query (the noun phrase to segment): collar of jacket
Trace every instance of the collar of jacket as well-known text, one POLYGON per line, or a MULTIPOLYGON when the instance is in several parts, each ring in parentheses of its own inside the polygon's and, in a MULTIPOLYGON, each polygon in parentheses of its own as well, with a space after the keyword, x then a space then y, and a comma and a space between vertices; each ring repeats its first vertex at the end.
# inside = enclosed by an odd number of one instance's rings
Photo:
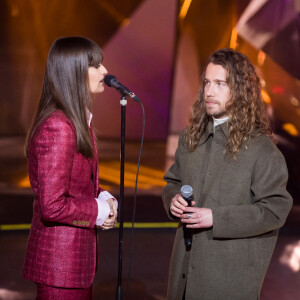
POLYGON ((227 121, 215 127, 212 119, 210 119, 205 131, 201 137, 199 142, 198 145, 201 145, 205 143, 211 135, 214 135, 216 129, 217 130, 222 130, 227 139, 228 139, 229 136, 228 123, 227 121))
POLYGON ((215 127, 215 128, 217 127, 221 130, 222 130, 227 139, 228 139, 229 135, 228 125, 228 121, 227 121, 223 123, 215 127))

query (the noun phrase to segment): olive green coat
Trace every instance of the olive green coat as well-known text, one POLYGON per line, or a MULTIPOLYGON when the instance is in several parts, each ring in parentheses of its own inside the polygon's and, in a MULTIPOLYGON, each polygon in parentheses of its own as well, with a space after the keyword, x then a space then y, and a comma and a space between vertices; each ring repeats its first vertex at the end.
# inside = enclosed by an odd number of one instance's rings
POLYGON ((177 230, 170 264, 168 294, 167 299, 182 300, 182 296, 186 287, 186 300, 244 300, 259 299, 260 290, 277 240, 278 230, 284 223, 292 205, 292 198, 286 190, 288 176, 285 159, 268 136, 260 136, 249 140, 244 148, 240 150, 234 159, 224 153, 228 135, 227 123, 217 126, 214 133, 212 123, 209 123, 208 129, 202 137, 197 147, 193 152, 189 152, 180 137, 175 157, 175 162, 168 171, 164 178, 167 183, 163 190, 163 200, 165 208, 170 218, 174 219, 169 210, 171 200, 175 195, 180 193, 181 186, 187 184, 193 187, 196 206, 211 208, 213 216, 213 227, 206 229, 200 229, 194 230, 192 246, 191 250, 187 251, 184 244, 182 224, 180 222, 177 230))

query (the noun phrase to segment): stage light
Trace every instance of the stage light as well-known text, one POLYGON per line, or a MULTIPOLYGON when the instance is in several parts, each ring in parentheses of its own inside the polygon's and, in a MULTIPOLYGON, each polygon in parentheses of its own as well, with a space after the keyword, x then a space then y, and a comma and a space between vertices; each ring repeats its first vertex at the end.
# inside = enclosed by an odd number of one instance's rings
POLYGON ((284 123, 282 126, 283 129, 292 136, 299 136, 299 132, 295 126, 294 124, 290 123, 284 123))
POLYGON ((280 258, 280 263, 285 265, 289 267, 293 272, 299 272, 300 270, 300 241, 296 242, 298 243, 287 245, 285 248, 283 254, 280 258))
POLYGON ((292 96, 291 95, 290 100, 291 104, 295 106, 299 106, 299 101, 296 97, 292 96))
POLYGON ((270 104, 271 103, 271 99, 269 95, 266 90, 262 89, 261 92, 261 96, 263 100, 266 104, 270 104))
POLYGON ((259 66, 263 66, 264 63, 266 58, 266 54, 262 51, 260 51, 258 52, 257 61, 259 66))
POLYGON ((230 46, 230 48, 235 49, 236 49, 237 43, 237 39, 238 33, 236 27, 233 27, 231 35, 230 46))
POLYGON ((183 20, 185 18, 188 11, 191 3, 193 1, 191 0, 185 0, 181 8, 179 15, 179 19, 183 20))

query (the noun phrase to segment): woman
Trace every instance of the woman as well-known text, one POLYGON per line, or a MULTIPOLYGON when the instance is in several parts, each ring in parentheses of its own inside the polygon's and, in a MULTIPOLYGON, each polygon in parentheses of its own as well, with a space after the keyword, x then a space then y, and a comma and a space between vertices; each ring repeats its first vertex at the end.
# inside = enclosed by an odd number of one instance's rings
POLYGON ((117 214, 117 201, 107 192, 98 187, 98 164, 96 143, 94 133, 90 126, 93 100, 93 94, 102 92, 104 88, 103 78, 107 73, 106 68, 102 65, 103 57, 101 49, 91 40, 81 37, 58 38, 51 47, 48 56, 42 92, 38 108, 28 135, 25 147, 29 170, 30 181, 35 197, 33 205, 33 217, 24 266, 24 277, 37 283, 37 299, 92 299, 92 284, 97 266, 97 257, 98 251, 96 226, 106 229, 114 228, 116 222, 117 214))

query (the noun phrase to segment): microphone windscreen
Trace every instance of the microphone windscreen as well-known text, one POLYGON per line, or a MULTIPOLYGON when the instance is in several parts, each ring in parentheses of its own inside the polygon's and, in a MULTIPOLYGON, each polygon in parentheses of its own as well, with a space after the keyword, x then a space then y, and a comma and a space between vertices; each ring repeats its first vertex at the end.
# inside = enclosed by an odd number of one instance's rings
POLYGON ((193 188, 189 185, 183 185, 181 188, 181 194, 184 198, 188 198, 192 196, 193 194, 193 188))
POLYGON ((116 78, 114 75, 108 74, 104 77, 104 83, 110 87, 111 87, 111 82, 113 79, 117 79, 116 78))

